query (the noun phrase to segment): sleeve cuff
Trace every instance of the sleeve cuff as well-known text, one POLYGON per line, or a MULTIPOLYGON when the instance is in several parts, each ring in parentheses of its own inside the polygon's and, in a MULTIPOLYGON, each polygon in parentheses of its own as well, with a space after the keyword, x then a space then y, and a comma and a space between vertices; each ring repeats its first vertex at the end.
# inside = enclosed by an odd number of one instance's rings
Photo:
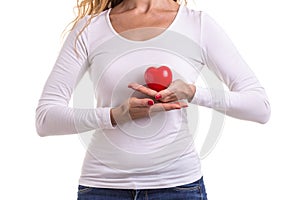
POLYGON ((110 109, 112 108, 108 107, 103 107, 105 108, 100 107, 98 108, 96 108, 96 113, 97 119, 99 126, 100 129, 115 129, 116 127, 112 125, 110 115, 110 109))
POLYGON ((196 86, 196 90, 194 95, 191 101, 190 102, 190 103, 202 106, 211 107, 212 103, 212 99, 210 90, 206 88, 203 88, 197 85, 194 86, 196 86))

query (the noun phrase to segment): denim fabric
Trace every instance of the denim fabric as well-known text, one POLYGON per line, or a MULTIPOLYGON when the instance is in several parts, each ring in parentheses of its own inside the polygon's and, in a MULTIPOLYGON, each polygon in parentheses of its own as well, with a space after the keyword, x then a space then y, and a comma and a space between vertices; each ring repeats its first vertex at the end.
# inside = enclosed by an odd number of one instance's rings
POLYGON ((129 189, 116 189, 100 188, 90 187, 79 185, 78 188, 78 196, 77 200, 207 200, 206 190, 204 183, 203 178, 202 178, 192 183, 175 187, 159 189, 143 189, 139 190, 129 189))

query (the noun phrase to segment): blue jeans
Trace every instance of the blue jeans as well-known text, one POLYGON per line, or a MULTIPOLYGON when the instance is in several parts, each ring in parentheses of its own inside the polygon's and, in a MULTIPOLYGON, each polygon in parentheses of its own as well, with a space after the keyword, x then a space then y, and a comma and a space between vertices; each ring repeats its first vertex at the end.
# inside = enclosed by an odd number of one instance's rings
POLYGON ((202 178, 192 183, 175 187, 159 189, 136 189, 138 190, 132 189, 116 189, 100 188, 90 187, 79 185, 78 188, 78 196, 77 200, 207 200, 206 189, 203 180, 203 176, 202 178))

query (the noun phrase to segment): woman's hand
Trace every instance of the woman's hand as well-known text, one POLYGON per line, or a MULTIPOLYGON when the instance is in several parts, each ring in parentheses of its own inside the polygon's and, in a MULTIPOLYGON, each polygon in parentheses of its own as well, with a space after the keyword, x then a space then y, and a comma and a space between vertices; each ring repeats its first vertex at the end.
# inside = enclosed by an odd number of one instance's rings
POLYGON ((121 105, 117 107, 110 110, 110 113, 112 125, 122 124, 129 121, 140 118, 149 117, 151 113, 163 111, 167 111, 176 109, 180 109, 184 107, 187 107, 187 104, 182 102, 162 103, 155 103, 155 105, 153 100, 149 98, 145 98, 141 99, 135 97, 131 97, 121 105))
POLYGON ((173 81, 168 88, 159 92, 156 92, 156 91, 136 83, 130 83, 128 87, 147 95, 151 97, 153 97, 161 102, 167 103, 168 102, 172 102, 180 100, 185 99, 189 102, 191 101, 195 93, 196 89, 196 87, 192 84, 188 84, 183 81, 179 79, 178 79, 174 81, 173 81))
POLYGON ((183 81, 179 79, 173 81, 168 88, 157 93, 155 97, 158 100, 162 102, 170 102, 185 99, 189 102, 191 101, 194 96, 196 89, 196 87, 192 84, 188 84, 183 81))

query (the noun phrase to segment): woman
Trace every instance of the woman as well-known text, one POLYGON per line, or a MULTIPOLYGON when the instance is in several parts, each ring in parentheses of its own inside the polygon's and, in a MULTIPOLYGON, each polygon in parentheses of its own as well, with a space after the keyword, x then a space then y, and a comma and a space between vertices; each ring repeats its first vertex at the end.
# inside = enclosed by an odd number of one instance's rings
POLYGON ((270 108, 265 91, 224 32, 207 13, 192 10, 171 0, 84 0, 78 2, 79 12, 73 27, 64 44, 52 71, 46 83, 36 111, 36 128, 40 136, 72 134, 96 130, 86 153, 78 188, 78 200, 99 199, 99 200, 130 199, 168 199, 179 200, 207 199, 199 157, 193 145, 193 140, 188 127, 186 107, 189 103, 211 108, 236 118, 263 123, 268 121, 270 114, 270 108), (97 109, 83 109, 69 108, 68 104, 75 87, 87 70, 94 85, 97 109), (160 66, 167 65, 173 72, 173 82, 165 90, 155 91, 145 86, 144 73, 149 66, 160 66), (205 88, 195 83, 200 71, 206 66, 215 73, 228 87, 229 91, 222 91, 212 88, 205 88))

